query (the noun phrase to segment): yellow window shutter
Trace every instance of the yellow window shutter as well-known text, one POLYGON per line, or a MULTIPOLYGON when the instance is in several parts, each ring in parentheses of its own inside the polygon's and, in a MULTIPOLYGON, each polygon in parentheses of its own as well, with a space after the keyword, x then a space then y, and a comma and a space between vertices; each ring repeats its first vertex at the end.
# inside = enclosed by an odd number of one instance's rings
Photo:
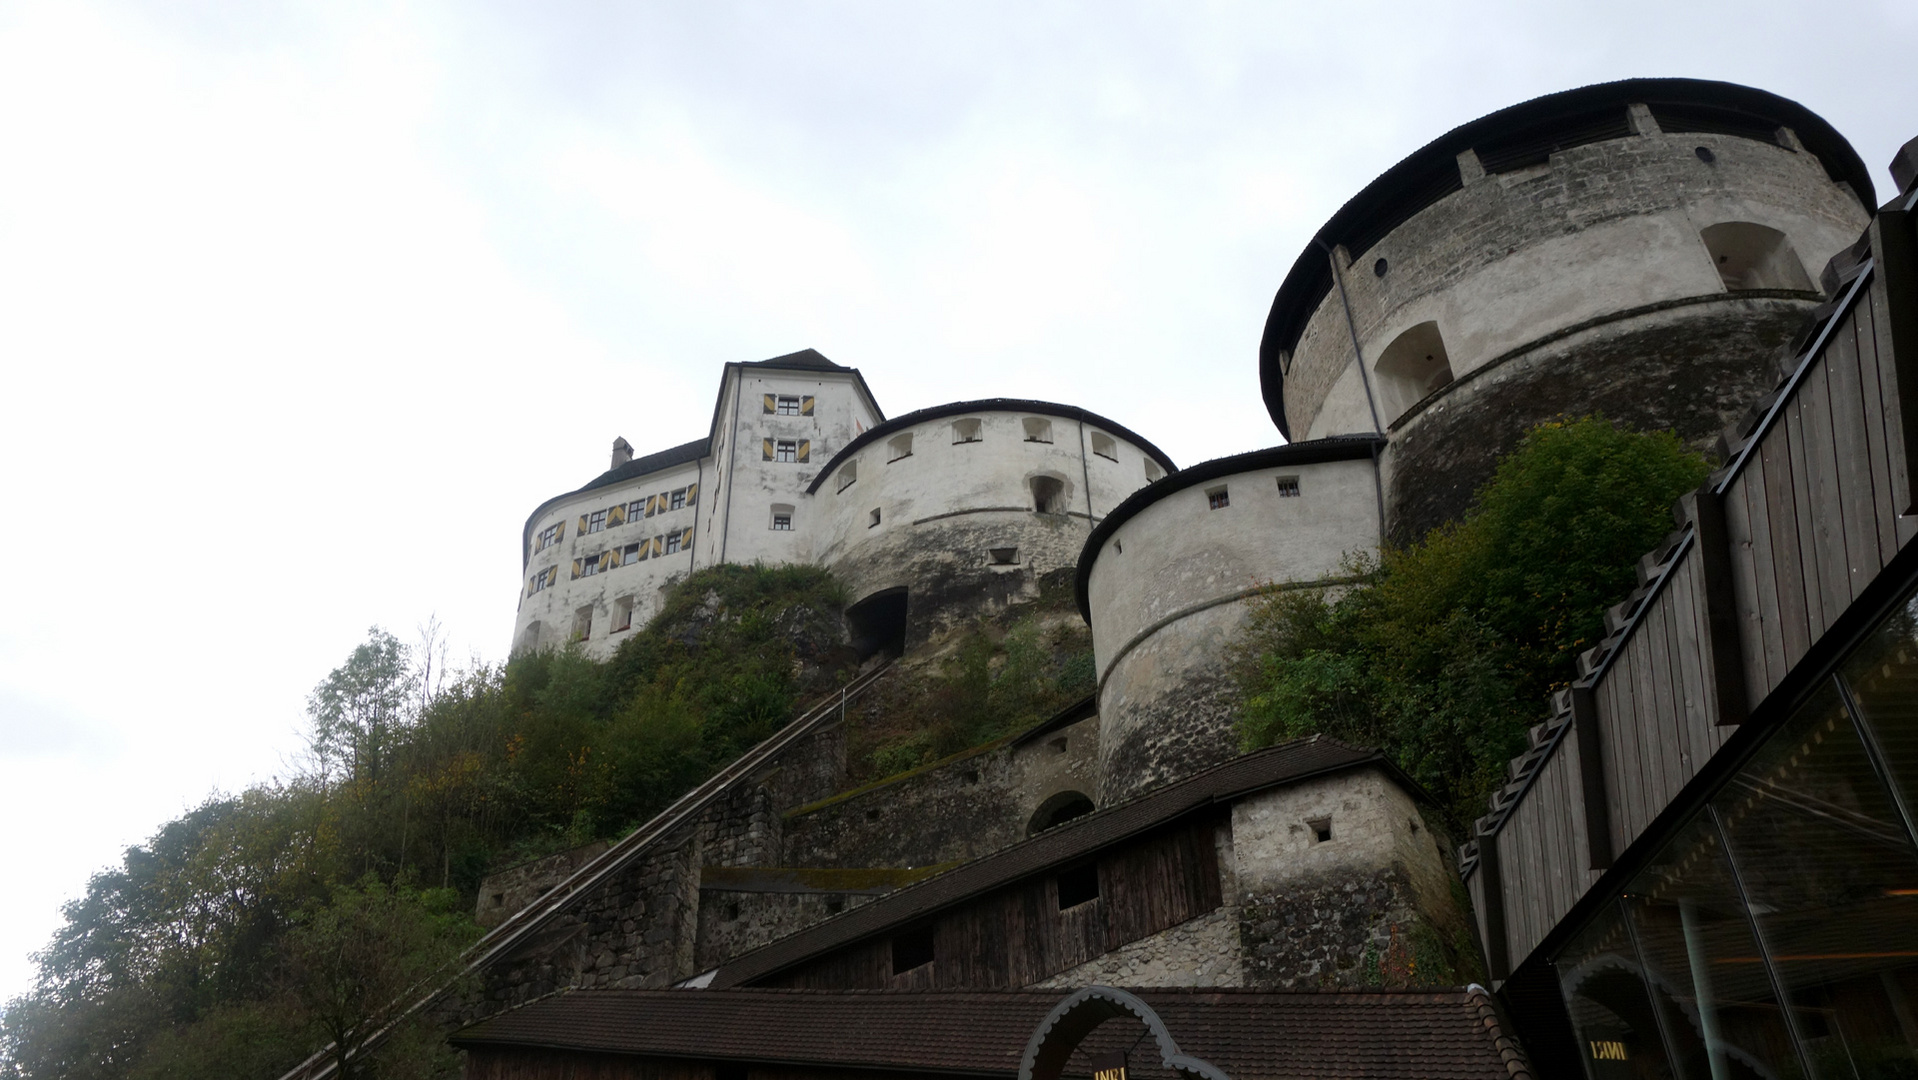
POLYGON ((814 415, 815 403, 815 396, 803 396, 801 406, 801 415, 810 416, 814 415))
POLYGON ((624 525, 626 509, 623 503, 609 507, 607 523, 608 527, 624 525))
POLYGON ((654 556, 660 556, 663 552, 663 536, 655 536, 651 542, 651 548, 654 556))
POLYGON ((681 538, 681 544, 682 550, 690 550, 690 546, 692 541, 693 529, 689 527, 683 530, 681 538))
POLYGON ((565 535, 565 524, 563 520, 557 524, 558 526, 556 534, 556 539, 564 539, 565 535))
POLYGON ((763 455, 762 460, 772 461, 774 457, 774 442, 771 438, 763 439, 763 455))
POLYGON ((763 397, 763 412, 766 414, 773 414, 776 410, 776 396, 772 394, 765 394, 763 397))
POLYGON ((537 578, 528 579, 525 596, 529 597, 534 594, 535 585, 537 578))
POLYGON ((809 440, 799 440, 797 450, 797 461, 801 463, 809 463, 810 444, 809 440))
POLYGON ((698 483, 687 486, 686 503, 689 506, 695 505, 697 500, 698 483))
POLYGON ((643 561, 650 557, 650 544, 643 540, 638 544, 637 559, 643 561))
POLYGON ((587 533, 588 523, 588 516, 582 515, 578 518, 577 531, 582 536, 587 533))
POLYGON ((603 572, 611 568, 614 551, 608 550, 599 556, 600 570, 603 572))
POLYGON ((646 497, 644 515, 646 517, 652 517, 656 511, 657 496, 649 496, 646 497))
POLYGON ((579 559, 574 559, 572 563, 572 579, 577 579, 582 575, 583 567, 583 560, 579 559))

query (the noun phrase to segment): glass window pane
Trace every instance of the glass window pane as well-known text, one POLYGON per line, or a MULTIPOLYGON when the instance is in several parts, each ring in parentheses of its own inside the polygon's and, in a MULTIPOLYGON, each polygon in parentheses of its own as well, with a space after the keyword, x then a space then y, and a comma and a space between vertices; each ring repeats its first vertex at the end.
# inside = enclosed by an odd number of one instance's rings
POLYGON ((1844 666, 1844 675, 1903 796, 1907 810, 1918 810, 1918 598, 1913 599, 1883 624, 1844 666))
POLYGON ((1688 1080, 1753 1080, 1797 1073, 1797 1057, 1767 971, 1759 955, 1716 828, 1708 816, 1701 815, 1678 834, 1632 884, 1624 897, 1651 991, 1678 1074, 1688 1080))
POLYGON ((1790 719, 1716 799, 1726 839, 1766 947, 1792 1005, 1792 1016, 1818 1078, 1918 1076, 1918 1032, 1913 1029, 1913 990, 1918 988, 1918 857, 1835 692, 1827 690, 1790 719))
POLYGON ((1580 1054, 1591 1080, 1663 1080, 1673 1077, 1629 933, 1615 905, 1604 910, 1554 961, 1561 989, 1578 1038, 1580 1054))

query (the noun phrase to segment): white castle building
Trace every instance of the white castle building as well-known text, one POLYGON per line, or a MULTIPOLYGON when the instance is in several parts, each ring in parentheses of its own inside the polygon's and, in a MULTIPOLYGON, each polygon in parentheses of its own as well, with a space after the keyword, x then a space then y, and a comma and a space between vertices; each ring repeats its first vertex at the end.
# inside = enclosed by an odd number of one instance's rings
POLYGON ((1073 406, 1005 399, 952 403, 886 420, 860 372, 807 350, 763 361, 727 364, 707 437, 637 458, 623 438, 615 443, 610 469, 576 491, 552 498, 533 512, 524 530, 524 576, 514 638, 516 651, 579 643, 589 655, 604 657, 657 612, 666 588, 697 568, 723 563, 818 563, 833 569, 856 602, 848 614, 867 651, 902 646, 960 618, 1036 591, 1041 576, 1073 567, 1095 523, 1130 494, 1176 468, 1165 454, 1121 425, 1073 406))

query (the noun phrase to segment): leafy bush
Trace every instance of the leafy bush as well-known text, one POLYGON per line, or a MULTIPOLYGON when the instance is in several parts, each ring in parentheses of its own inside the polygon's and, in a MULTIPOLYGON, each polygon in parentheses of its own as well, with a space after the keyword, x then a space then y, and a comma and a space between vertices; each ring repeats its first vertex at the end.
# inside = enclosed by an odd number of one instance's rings
POLYGON ((1405 548, 1387 548, 1378 558, 1352 557, 1348 568, 1366 581, 1339 594, 1274 591, 1258 602, 1237 653, 1237 678, 1244 699, 1240 733, 1248 749, 1319 731, 1384 749, 1442 801, 1457 825, 1476 817, 1524 744, 1525 729, 1542 718, 1549 693, 1574 679, 1576 656, 1603 637, 1603 610, 1633 588, 1635 562, 1671 529, 1671 502, 1704 481, 1709 466, 1669 433, 1638 433, 1594 417, 1543 423, 1503 460, 1464 518, 1405 548))

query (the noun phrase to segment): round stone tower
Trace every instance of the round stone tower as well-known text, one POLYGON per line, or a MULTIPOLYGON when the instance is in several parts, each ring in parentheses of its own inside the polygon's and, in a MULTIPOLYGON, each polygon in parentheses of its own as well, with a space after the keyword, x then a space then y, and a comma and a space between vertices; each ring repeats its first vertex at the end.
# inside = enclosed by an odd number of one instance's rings
POLYGON ((1464 124, 1399 162, 1336 212, 1302 252, 1278 291, 1261 344, 1261 380, 1268 411, 1288 440, 1382 431, 1389 440, 1381 459, 1388 533, 1409 540, 1463 511, 1497 459, 1532 425, 1556 415, 1600 413, 1645 429, 1669 429, 1701 449, 1774 382, 1773 359, 1820 301, 1816 275, 1867 224, 1873 185, 1855 151, 1827 122, 1796 103, 1753 88, 1698 80, 1650 79, 1603 84, 1542 97, 1464 124))

